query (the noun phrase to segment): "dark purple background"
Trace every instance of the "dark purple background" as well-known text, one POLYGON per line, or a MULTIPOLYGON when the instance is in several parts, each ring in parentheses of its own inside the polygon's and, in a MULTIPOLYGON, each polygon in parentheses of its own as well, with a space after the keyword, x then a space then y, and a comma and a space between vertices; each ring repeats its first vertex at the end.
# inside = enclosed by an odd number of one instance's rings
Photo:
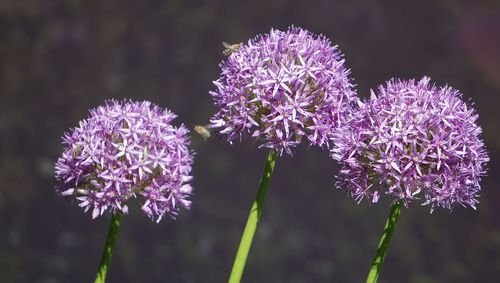
MULTIPOLYGON (((437 84, 447 83, 463 92, 477 107, 491 159, 478 210, 458 208, 451 213, 440 209, 430 216, 428 208, 413 202, 410 210, 404 210, 379 282, 498 282, 500 275, 500 194, 498 189, 500 142, 500 5, 499 1, 295 1, 279 0, 255 1, 107 1, 1 0, 0 10, 0 282, 91 282, 94 278, 109 222, 109 215, 94 221, 75 204, 56 196, 54 192, 53 164, 62 150, 60 135, 108 97, 150 100, 179 114, 177 121, 192 128, 195 124, 205 124, 215 110, 208 92, 218 75, 223 41, 235 43, 268 31, 272 27, 283 29, 293 24, 327 36, 344 52, 361 96, 367 96, 370 90, 393 76, 408 78, 430 75, 437 84)), ((333 186, 333 179, 337 166, 324 150, 303 146, 298 147, 294 156, 279 159, 244 278, 244 282, 363 282, 390 207, 387 199, 375 206, 358 205, 333 186)), ((151 222, 133 205, 130 215, 124 218, 109 276, 109 282, 222 282, 226 281, 263 165, 265 152, 251 141, 231 146, 213 137, 206 142, 194 134, 191 147, 197 152, 194 168, 194 194, 192 211, 183 211, 177 221, 165 220, 158 224, 151 222)))

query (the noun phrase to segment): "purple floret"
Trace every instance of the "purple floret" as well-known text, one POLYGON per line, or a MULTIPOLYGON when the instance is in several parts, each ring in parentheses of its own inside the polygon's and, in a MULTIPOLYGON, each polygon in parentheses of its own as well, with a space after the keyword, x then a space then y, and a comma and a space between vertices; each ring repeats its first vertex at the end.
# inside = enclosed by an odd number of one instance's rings
POLYGON ((139 102, 108 100, 104 105, 90 111, 90 117, 80 122, 78 127, 72 129, 63 136, 63 143, 66 147, 56 164, 56 178, 62 183, 58 189, 60 194, 66 196, 74 196, 85 211, 92 210, 92 219, 108 210, 112 213, 128 213, 127 199, 141 195, 144 200, 142 210, 151 218, 159 222, 165 214, 175 218, 180 207, 190 208, 188 197, 193 193, 189 183, 193 153, 188 149, 189 141, 187 136, 189 132, 183 125, 175 127, 170 124, 176 115, 149 102, 139 102))
POLYGON ((222 74, 214 83, 217 89, 211 93, 219 110, 211 119, 211 127, 226 135, 229 141, 240 140, 247 134, 265 142, 260 146, 277 150, 280 154, 284 151, 291 155, 291 149, 301 142, 304 135, 311 145, 329 146, 329 138, 340 124, 342 117, 348 114, 355 95, 349 76, 350 71, 344 66, 343 55, 324 36, 316 36, 301 28, 291 27, 287 31, 271 30, 269 34, 260 35, 244 44, 240 44, 239 48, 220 64, 222 74))
POLYGON ((332 156, 341 163, 342 167, 336 184, 359 202, 366 197, 377 203, 381 193, 389 194, 397 201, 402 200, 406 206, 411 200, 424 197, 423 205, 431 204, 431 210, 438 206, 451 209, 457 204, 475 208, 480 187, 480 179, 486 172, 485 166, 489 159, 483 142, 480 136, 483 130, 476 124, 478 116, 472 106, 464 102, 460 92, 450 87, 437 87, 431 84, 428 76, 418 81, 389 80, 385 86, 380 86, 377 93, 372 92, 371 98, 360 105, 342 129, 335 135, 332 156))

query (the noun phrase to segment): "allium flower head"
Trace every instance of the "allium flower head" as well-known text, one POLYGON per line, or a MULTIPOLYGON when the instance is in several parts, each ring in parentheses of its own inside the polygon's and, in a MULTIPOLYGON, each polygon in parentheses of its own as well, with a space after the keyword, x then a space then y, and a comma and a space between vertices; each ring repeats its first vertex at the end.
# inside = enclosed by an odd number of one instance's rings
POLYGON ((285 31, 271 30, 269 34, 260 35, 239 46, 220 66, 222 71, 219 79, 214 82, 217 90, 211 93, 219 110, 211 119, 212 128, 218 128, 221 134, 227 134, 229 142, 242 137, 247 133, 265 142, 261 146, 277 150, 280 154, 284 151, 291 155, 291 148, 300 143, 301 139, 305 136, 311 145, 327 146, 329 141, 329 136, 339 124, 341 117, 349 112, 350 104, 354 99, 355 93, 349 78, 350 71, 344 66, 343 56, 336 47, 331 45, 330 41, 322 36, 316 36, 303 29, 292 27, 285 31))
POLYGON ((80 122, 78 127, 72 129, 64 135, 63 142, 66 146, 62 155, 56 163, 56 178, 62 182, 58 192, 65 196, 73 196, 79 201, 79 205, 87 211, 91 209, 93 218, 102 215, 104 211, 128 213, 127 200, 132 197, 140 196, 144 199, 142 210, 151 218, 159 222, 165 213, 174 218, 180 207, 189 208, 191 202, 187 199, 193 190, 189 184, 193 154, 188 148, 188 130, 183 126, 175 127, 170 124, 176 115, 149 102, 139 102, 108 100, 104 105, 90 111, 90 117, 80 122))
POLYGON ((418 81, 389 80, 385 86, 380 86, 376 95, 373 91, 371 98, 359 107, 351 119, 335 137, 335 146, 332 152, 333 158, 339 160, 342 166, 338 179, 337 185, 359 201, 366 197, 376 203, 381 193, 393 196, 395 200, 402 200, 406 205, 411 200, 423 196, 425 204, 431 204, 431 211, 436 207, 443 207, 451 209, 457 204, 475 207, 480 186, 480 179, 485 173, 485 166, 488 158, 483 141, 480 137, 481 129, 477 124, 478 116, 473 108, 462 100, 462 95, 456 90, 448 86, 438 87, 431 85, 428 76, 418 81))

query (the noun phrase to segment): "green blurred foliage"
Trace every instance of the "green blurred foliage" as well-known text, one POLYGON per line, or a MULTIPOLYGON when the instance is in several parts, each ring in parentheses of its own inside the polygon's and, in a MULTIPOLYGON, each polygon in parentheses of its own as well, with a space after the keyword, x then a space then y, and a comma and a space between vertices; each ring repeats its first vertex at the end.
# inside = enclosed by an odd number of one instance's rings
MULTIPOLYGON (((451 214, 441 209, 429 215, 429 209, 414 202, 409 210, 404 210, 379 282, 496 282, 500 276, 500 225, 498 221, 500 194, 495 188, 499 182, 500 122, 500 6, 498 1, 292 1, 278 0, 256 1, 108 1, 2 0, 0 4, 0 188, 0 282, 90 282, 95 275, 109 220, 108 216, 94 221, 75 204, 58 197, 54 193, 53 164, 62 150, 60 135, 87 115, 87 111, 109 98, 148 99, 179 114, 177 121, 190 127, 206 123, 215 110, 208 92, 218 75, 223 41, 240 42, 275 27, 283 29, 293 24, 330 37, 344 52, 361 96, 367 96, 370 89, 394 76, 408 78, 429 75, 439 84, 447 83, 461 90, 477 107, 491 159, 478 210, 456 208, 451 214)), ((333 176, 338 168, 325 151, 300 146, 294 156, 279 159, 244 278, 245 282, 363 282, 367 272, 389 209, 387 200, 376 205, 358 204, 333 187, 333 176)), ((193 208, 182 212, 177 221, 165 220, 158 224, 151 222, 134 205, 129 216, 124 218, 109 276, 109 282, 224 282, 227 278, 264 161, 265 152, 250 141, 229 146, 224 140, 212 138, 205 142, 198 136, 193 136, 192 145, 196 151, 193 208)))

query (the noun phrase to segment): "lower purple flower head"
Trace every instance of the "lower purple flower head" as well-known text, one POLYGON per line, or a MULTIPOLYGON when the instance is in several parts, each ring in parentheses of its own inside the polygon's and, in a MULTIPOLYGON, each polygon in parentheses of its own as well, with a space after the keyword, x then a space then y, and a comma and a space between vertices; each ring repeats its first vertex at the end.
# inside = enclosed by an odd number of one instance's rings
POLYGON ((151 218, 159 222, 165 214, 175 218, 180 207, 190 208, 189 198, 193 190, 189 183, 193 154, 189 149, 188 131, 183 125, 175 127, 170 124, 176 115, 147 101, 141 102, 108 100, 104 105, 90 111, 90 117, 80 122, 78 127, 72 129, 64 135, 63 142, 66 146, 56 165, 56 178, 63 183, 57 190, 64 196, 74 196, 85 211, 92 210, 92 219, 108 210, 112 213, 128 213, 127 199, 140 196, 144 199, 142 210, 151 218))
POLYGON ((301 28, 291 27, 287 31, 271 30, 269 34, 260 35, 244 44, 240 44, 221 65, 221 77, 214 83, 218 90, 211 92, 219 111, 211 118, 211 127, 219 129, 220 133, 227 135, 230 142, 249 134, 266 142, 261 146, 277 150, 280 154, 284 151, 291 155, 291 148, 298 144, 305 136, 311 145, 328 146, 329 137, 345 115, 350 111, 350 104, 354 101, 355 93, 349 77, 350 72, 344 65, 343 56, 336 47, 331 45, 330 41, 322 36, 317 36, 301 28))
POLYGON ((371 98, 359 107, 351 119, 335 136, 335 145, 331 156, 340 162, 342 167, 338 179, 337 185, 359 201, 366 197, 377 203, 381 192, 390 195, 397 201, 402 200, 404 204, 423 195, 424 204, 431 204, 431 212, 436 206, 451 209, 457 204, 475 208, 480 187, 480 179, 486 172, 485 166, 489 159, 483 142, 480 136, 482 130, 477 124, 478 116, 473 108, 462 100, 462 95, 456 90, 450 87, 435 87, 427 76, 419 81, 411 80, 407 81, 391 80, 384 86, 380 86, 377 93, 372 92, 371 98))

